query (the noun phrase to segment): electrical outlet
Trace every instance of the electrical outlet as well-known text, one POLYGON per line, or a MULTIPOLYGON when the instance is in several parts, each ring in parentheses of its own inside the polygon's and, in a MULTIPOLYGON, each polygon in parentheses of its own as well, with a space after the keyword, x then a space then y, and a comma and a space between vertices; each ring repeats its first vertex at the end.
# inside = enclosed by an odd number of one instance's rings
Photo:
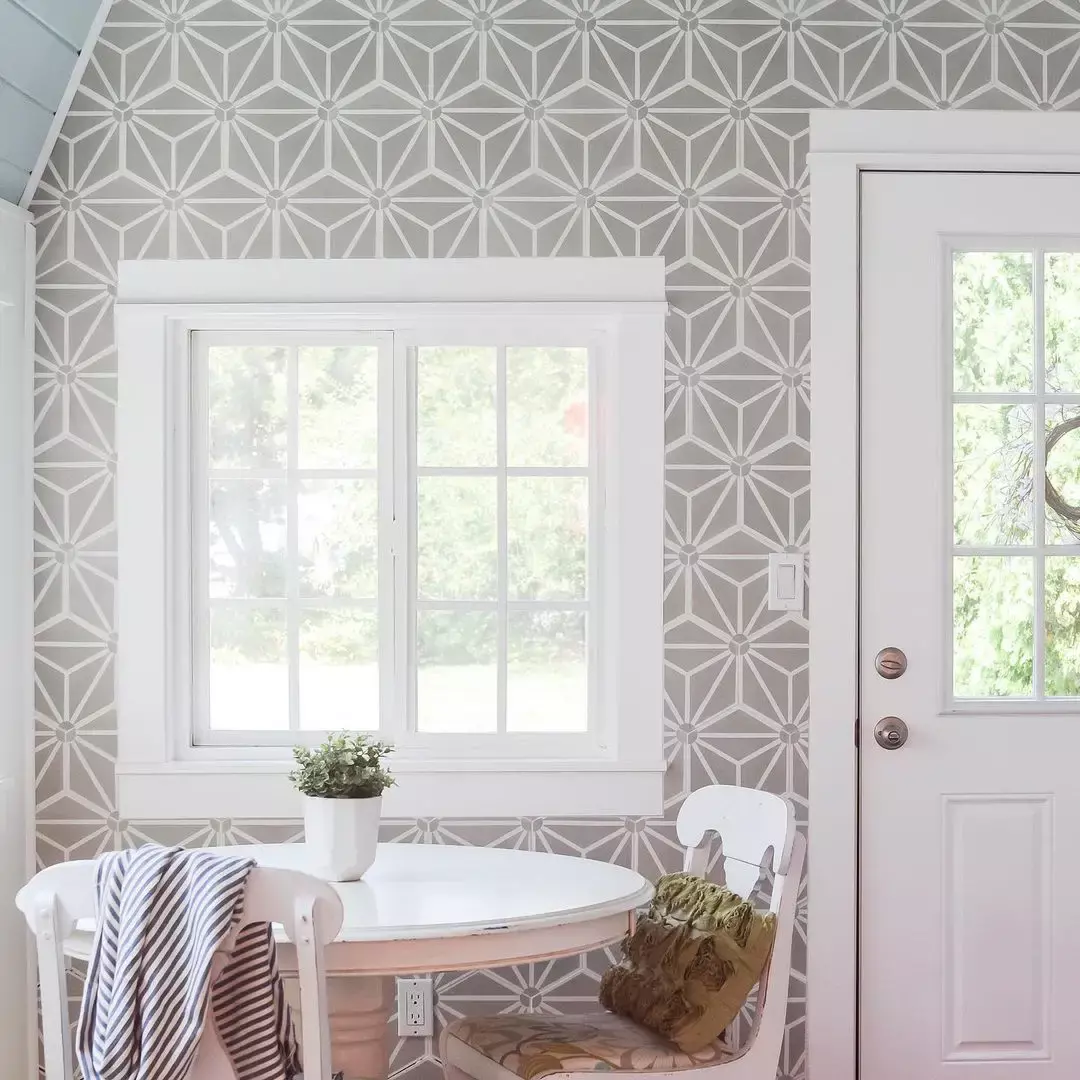
POLYGON ((401 1037, 433 1035, 433 986, 431 978, 419 978, 413 979, 397 978, 398 1033, 401 1037))

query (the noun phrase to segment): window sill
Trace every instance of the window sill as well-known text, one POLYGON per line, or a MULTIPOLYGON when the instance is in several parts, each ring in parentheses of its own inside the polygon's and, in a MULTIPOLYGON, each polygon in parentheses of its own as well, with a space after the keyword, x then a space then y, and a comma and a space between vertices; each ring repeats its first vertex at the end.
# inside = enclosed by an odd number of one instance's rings
MULTIPOLYGON (((534 816, 641 817, 663 815, 664 761, 641 766, 592 761, 409 761, 398 758, 393 766, 398 783, 384 795, 384 818, 455 817, 492 818, 534 816)), ((124 817, 139 819, 187 819, 193 817, 264 819, 293 819, 301 817, 300 797, 286 778, 291 765, 283 761, 215 761, 199 762, 117 763, 116 774, 119 811, 124 817)))

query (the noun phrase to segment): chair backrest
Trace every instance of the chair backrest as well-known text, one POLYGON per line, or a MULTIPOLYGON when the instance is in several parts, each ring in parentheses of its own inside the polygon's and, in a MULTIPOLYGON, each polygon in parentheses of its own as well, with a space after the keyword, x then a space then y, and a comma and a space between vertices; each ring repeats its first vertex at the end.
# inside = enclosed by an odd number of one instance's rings
MULTIPOLYGON (((239 925, 255 922, 279 923, 295 948, 299 981, 304 1075, 317 1078, 330 1076, 330 1050, 323 948, 339 934, 343 918, 341 899, 330 885, 304 873, 281 869, 253 867, 247 879, 244 910, 239 925)), ((20 890, 15 899, 35 938, 40 987, 46 1080, 73 1080, 73 1058, 68 1016, 64 943, 74 933, 77 921, 93 919, 96 914, 95 861, 72 861, 45 868, 20 890)), ((206 1025, 204 1040, 212 1025, 206 1025)))
POLYGON ((785 1032, 794 930, 806 841, 797 831, 793 804, 781 796, 749 788, 717 785, 696 790, 684 801, 677 818, 677 834, 685 849, 684 870, 704 875, 709 863, 712 832, 719 835, 722 847, 725 881, 730 889, 747 898, 754 892, 763 864, 773 874, 770 909, 778 918, 772 956, 759 984, 753 1024, 738 1058, 720 1067, 717 1075, 727 1078, 775 1076, 785 1032), (771 858, 765 863, 766 853, 771 852, 771 858))

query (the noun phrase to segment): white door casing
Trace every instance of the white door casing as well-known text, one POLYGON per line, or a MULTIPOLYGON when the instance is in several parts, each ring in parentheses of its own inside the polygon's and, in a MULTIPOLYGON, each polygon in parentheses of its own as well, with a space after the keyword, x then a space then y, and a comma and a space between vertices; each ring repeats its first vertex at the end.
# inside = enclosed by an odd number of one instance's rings
MULTIPOLYGON (((856 1074, 858 803, 860 771, 853 730, 859 706, 858 526, 859 522, 859 239, 861 179, 875 172, 1028 173, 1080 173, 1080 116, 1063 114, 831 112, 812 114, 810 159, 813 195, 813 575, 811 651, 812 753, 810 757, 811 843, 808 979, 808 1057, 811 1080, 853 1080, 856 1074)), ((1041 1028, 1032 1018, 1040 1003, 1053 1004, 1055 966, 1029 967, 1024 988, 1015 980, 994 998, 964 976, 963 963, 953 964, 952 982, 942 982, 937 946, 947 930, 970 976, 980 971, 982 941, 926 917, 916 927, 889 925, 887 934, 907 944, 906 967, 920 970, 920 1022, 931 1034, 905 1075, 933 1078, 942 1058, 953 1056, 948 1068, 990 1077, 1022 1077, 1029 1068, 1051 1077, 1053 1061, 1034 1062, 1040 1038, 1065 1062, 1071 1032, 1055 1025, 1052 1011, 1041 1028), (946 1024, 938 1020, 945 996, 955 1007, 946 1024), (1009 1026, 995 1022, 1008 1014, 1009 1026)), ((907 908, 922 901, 939 916, 945 887, 955 899, 970 895, 991 856, 1001 858, 1001 847, 1014 852, 1005 876, 1026 874, 1027 904, 1048 904, 1054 887, 1065 889, 1067 878, 1055 881, 1045 844, 1071 796, 1053 791, 1055 765, 1040 771, 1041 784, 1033 785, 1021 762, 1014 761, 1007 782, 961 774, 947 785, 931 769, 925 781, 962 798, 926 800, 941 811, 924 828, 935 826, 968 860, 950 858, 966 874, 942 881, 940 862, 931 866, 918 894, 906 882, 907 908), (1049 812, 1042 797, 1053 793, 1056 804, 1049 812)), ((863 801, 864 817, 899 795, 910 803, 920 788, 907 782, 923 766, 928 740, 946 738, 933 713, 906 716, 913 729, 909 745, 894 754, 872 746, 872 728, 881 699, 867 695, 864 727, 862 790, 879 783, 878 803, 863 801), (891 787, 877 774, 890 767, 897 776, 891 787)), ((862 1076, 888 1078, 867 1058, 866 1039, 886 1018, 906 1054, 912 1054, 909 1016, 864 1013, 862 1076)), ((890 839, 863 820, 882 861, 890 844, 908 860, 921 819, 909 815, 912 825, 890 839)), ((900 693, 901 679, 881 716, 917 707, 900 693)), ((1024 231, 999 217, 982 223, 982 233, 1024 231)), ((940 642, 945 628, 945 593, 939 589, 934 625, 940 642)), ((1015 943, 999 957, 998 974, 1019 961, 1015 943)), ((945 434, 943 412, 933 411, 934 438, 940 446, 945 434)), ((963 925, 993 935, 994 919, 984 917, 963 925)), ((870 949, 864 933, 867 963, 882 963, 888 948, 870 949)), ((935 273, 928 256, 914 276, 924 283, 935 273)), ((877 899, 882 886, 865 883, 869 862, 864 865, 864 897, 877 899)), ((934 531, 942 567, 947 563, 946 535, 934 531)), ((944 338, 940 322, 931 328, 938 358, 944 338)), ((1038 745, 1054 747, 1054 735, 1040 727, 1038 745)), ((943 758, 964 761, 955 743, 943 758)), ((916 694, 914 661, 907 691, 916 694)), ((950 730, 971 738, 962 721, 950 730)), ((1064 232, 1060 219, 1045 232, 1064 232)), ((989 723, 999 731, 1006 725, 1002 717, 989 723)), ((873 651, 861 661, 871 671, 873 651)), ((1069 872, 1058 856, 1057 873, 1069 872)), ((898 639, 881 645, 909 646, 898 639)))
POLYGON ((28 213, 0 201, 0 536, 0 796, 0 1022, 0 1051, 3 1055, 5 1076, 29 1076, 36 1031, 36 996, 28 965, 26 928, 12 901, 33 870, 33 798, 34 794, 32 674, 33 660, 31 489, 32 483, 32 328, 34 233, 28 213))
MULTIPOLYGON (((942 1080, 964 1062, 966 1076, 987 1080, 1067 1079, 1080 1074, 1080 1031, 1072 1012, 1080 990, 1080 867, 1075 856, 1080 850, 1080 701, 977 700, 954 696, 949 662, 952 652, 952 316, 950 289, 954 252, 1080 248, 1080 175, 879 173, 862 177, 861 548, 860 1073, 875 1080, 942 1080), (874 722, 889 715, 903 719, 911 732, 904 747, 884 750, 873 739, 874 722), (909 668, 899 679, 884 679, 873 668, 876 651, 894 645, 906 652, 909 668)), ((956 409, 995 434, 1004 407, 1020 429, 1043 408, 1030 393, 988 394, 965 393, 956 409)), ((1018 573, 1035 571, 1034 543, 1017 541, 992 548, 1007 551, 1018 573)), ((965 526, 964 533, 1008 531, 996 522, 965 526)), ((979 445, 980 480, 993 462, 979 445)), ((1029 360, 1034 374, 1040 335, 1034 333, 1029 360)), ((972 555, 955 560, 958 579, 972 555)), ((990 604, 995 594, 984 588, 978 604, 990 604)), ((990 554, 994 575, 1006 565, 990 554)))

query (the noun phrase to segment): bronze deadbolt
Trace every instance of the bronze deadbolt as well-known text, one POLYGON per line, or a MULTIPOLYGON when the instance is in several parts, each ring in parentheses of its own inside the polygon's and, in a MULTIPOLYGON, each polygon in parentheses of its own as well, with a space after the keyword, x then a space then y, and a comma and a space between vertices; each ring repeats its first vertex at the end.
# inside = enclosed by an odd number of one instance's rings
POLYGON ((876 672, 884 679, 891 680, 899 678, 906 672, 908 664, 907 657, 901 649, 894 647, 885 647, 877 653, 874 664, 876 672))

